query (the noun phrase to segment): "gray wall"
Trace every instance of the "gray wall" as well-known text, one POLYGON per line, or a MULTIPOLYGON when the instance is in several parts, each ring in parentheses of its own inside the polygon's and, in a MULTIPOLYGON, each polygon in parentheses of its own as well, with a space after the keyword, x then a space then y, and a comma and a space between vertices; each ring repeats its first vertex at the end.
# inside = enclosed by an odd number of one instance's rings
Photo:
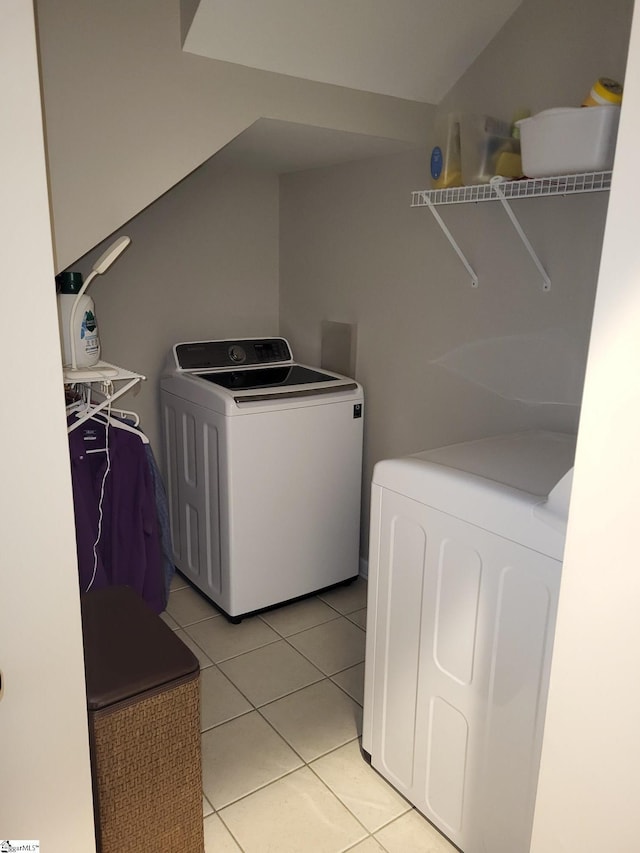
MULTIPOLYGON (((427 209, 410 209, 410 191, 428 187, 428 150, 422 155, 404 154, 282 177, 280 201, 280 324, 300 359, 319 362, 321 322, 326 319, 357 324, 357 376, 366 391, 363 548, 366 554, 369 480, 376 460, 504 431, 535 427, 576 430, 608 194, 518 201, 512 206, 550 274, 553 289, 544 294, 537 272, 498 203, 440 209, 481 279, 475 291, 465 271, 427 209)), ((570 3, 530 0, 521 7, 440 106, 442 110, 484 111, 508 119, 517 108, 529 107, 534 111, 560 104, 579 104, 598 74, 623 77, 632 2, 619 0, 609 9, 605 28, 596 1, 582 4, 578 15, 570 3)))
POLYGON ((509 120, 517 110, 528 108, 534 113, 552 107, 579 105, 588 93, 594 81, 601 76, 609 76, 622 82, 624 78, 628 43, 634 0, 611 0, 605 6, 597 0, 525 0, 488 47, 442 101, 438 108, 444 111, 452 109, 487 113, 509 120))
POLYGON ((607 200, 606 194, 567 198, 534 199, 515 203, 513 207, 551 274, 552 291, 544 293, 537 271, 498 204, 459 206, 443 211, 447 222, 465 249, 481 280, 478 289, 472 289, 468 275, 427 210, 410 208, 410 190, 425 186, 426 160, 425 156, 396 155, 347 166, 290 175, 281 179, 281 263, 280 308, 281 332, 290 339, 298 359, 319 363, 323 319, 357 324, 357 376, 366 392, 364 495, 364 522, 368 516, 368 493, 373 464, 378 460, 467 439, 535 426, 564 430, 575 430, 576 426, 607 200))
MULTIPOLYGON (((102 358, 146 375, 137 395, 128 394, 121 405, 137 411, 159 458, 161 446, 159 424, 158 381, 171 345, 180 341, 278 333, 278 183, 276 174, 248 170, 220 168, 214 157, 117 232, 130 236, 133 242, 105 275, 96 277, 88 292, 95 300, 102 347, 102 358)), ((86 273, 103 250, 118 235, 113 235, 72 266, 86 273)))

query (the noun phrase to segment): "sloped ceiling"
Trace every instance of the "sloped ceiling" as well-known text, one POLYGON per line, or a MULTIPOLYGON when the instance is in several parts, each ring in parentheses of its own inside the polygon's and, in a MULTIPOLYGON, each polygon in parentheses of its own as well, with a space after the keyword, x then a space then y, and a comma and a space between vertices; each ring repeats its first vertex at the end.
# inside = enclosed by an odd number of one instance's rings
POLYGON ((255 122, 216 154, 216 160, 231 165, 239 165, 271 170, 279 174, 316 168, 377 156, 415 149, 416 145, 397 140, 312 126, 284 121, 262 118, 255 122))
POLYGON ((185 28, 184 50, 195 54, 289 76, 427 103, 437 104, 474 61, 519 6, 523 0, 256 0, 189 0, 191 26, 185 28))

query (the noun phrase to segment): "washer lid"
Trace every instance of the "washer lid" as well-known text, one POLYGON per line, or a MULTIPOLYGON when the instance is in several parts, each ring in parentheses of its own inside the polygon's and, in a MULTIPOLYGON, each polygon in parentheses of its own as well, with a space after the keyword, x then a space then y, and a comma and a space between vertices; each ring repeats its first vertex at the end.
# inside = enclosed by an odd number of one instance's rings
POLYGON ((301 365, 290 365, 271 367, 265 367, 257 369, 213 371, 194 374, 204 380, 231 390, 252 390, 304 385, 314 383, 336 382, 336 377, 301 365))
POLYGON ((373 477, 374 484, 391 490, 465 521, 558 559, 562 559, 571 485, 571 471, 575 453, 575 435, 543 431, 532 431, 494 437, 435 449, 400 459, 382 461, 375 466, 373 477))

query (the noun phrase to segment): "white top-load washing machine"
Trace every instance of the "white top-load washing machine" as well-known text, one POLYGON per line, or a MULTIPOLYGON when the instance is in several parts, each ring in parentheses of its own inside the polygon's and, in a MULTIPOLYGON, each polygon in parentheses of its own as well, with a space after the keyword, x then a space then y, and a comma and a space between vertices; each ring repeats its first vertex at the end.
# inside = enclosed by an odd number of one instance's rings
POLYGON ((377 464, 373 473, 363 743, 374 767, 465 853, 528 853, 530 841, 576 438, 562 433, 534 431, 468 442, 377 464))
POLYGON ((356 577, 359 570, 359 546, 363 420, 363 390, 353 379, 295 363, 288 342, 283 337, 178 343, 173 348, 170 367, 160 382, 170 520, 175 566, 234 621, 239 617, 356 577))

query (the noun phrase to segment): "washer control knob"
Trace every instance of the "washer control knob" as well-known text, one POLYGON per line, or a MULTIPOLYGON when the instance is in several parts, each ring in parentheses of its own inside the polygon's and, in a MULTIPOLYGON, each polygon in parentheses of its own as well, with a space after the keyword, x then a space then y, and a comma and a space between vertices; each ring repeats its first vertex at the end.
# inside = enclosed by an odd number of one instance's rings
POLYGON ((243 363, 246 359, 246 352, 241 346, 237 345, 233 345, 229 348, 228 353, 230 360, 237 364, 243 363))

